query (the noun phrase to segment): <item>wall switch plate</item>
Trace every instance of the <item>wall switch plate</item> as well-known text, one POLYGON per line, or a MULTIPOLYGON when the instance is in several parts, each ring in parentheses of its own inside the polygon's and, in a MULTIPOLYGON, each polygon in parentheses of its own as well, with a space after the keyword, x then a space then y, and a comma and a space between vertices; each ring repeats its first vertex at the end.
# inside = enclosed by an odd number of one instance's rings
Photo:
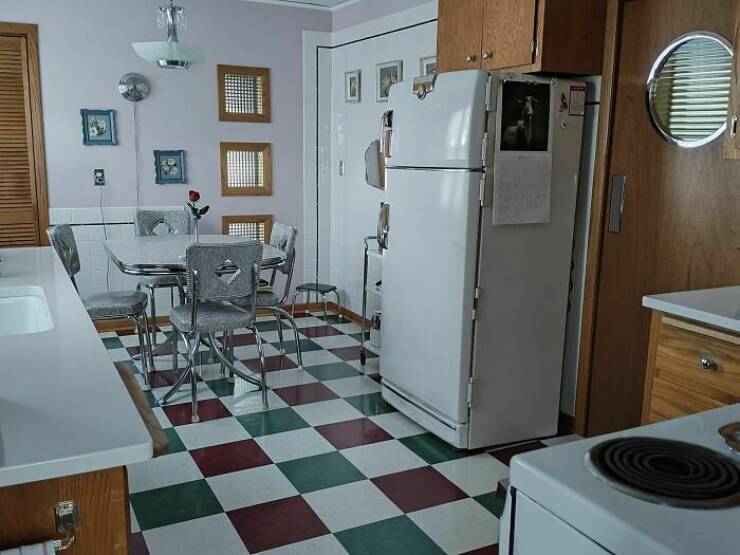
POLYGON ((97 186, 104 186, 106 185, 105 176, 105 170, 103 169, 94 169, 94 185, 97 186))

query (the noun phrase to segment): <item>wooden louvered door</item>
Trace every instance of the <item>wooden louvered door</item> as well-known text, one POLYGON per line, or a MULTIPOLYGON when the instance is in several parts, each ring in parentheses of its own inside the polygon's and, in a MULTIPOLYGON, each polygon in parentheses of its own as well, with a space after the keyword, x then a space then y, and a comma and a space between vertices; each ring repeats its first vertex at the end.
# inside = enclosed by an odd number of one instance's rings
POLYGON ((35 27, 25 25, 0 23, 0 247, 33 246, 44 242, 42 230, 47 222, 46 196, 43 169, 43 145, 41 137, 39 87, 35 27))

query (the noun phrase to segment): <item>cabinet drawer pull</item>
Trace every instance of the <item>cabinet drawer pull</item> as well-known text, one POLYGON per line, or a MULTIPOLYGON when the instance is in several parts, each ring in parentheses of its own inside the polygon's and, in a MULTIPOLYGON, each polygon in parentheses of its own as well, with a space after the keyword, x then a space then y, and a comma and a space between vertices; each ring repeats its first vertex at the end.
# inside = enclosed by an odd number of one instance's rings
POLYGON ((701 356, 699 360, 702 370, 717 371, 717 365, 714 360, 707 356, 701 356))
POLYGON ((473 54, 468 54, 465 59, 466 63, 471 64, 469 63, 474 63, 476 60, 476 56, 473 54))
POLYGON ((492 52, 490 51, 484 51, 482 55, 482 59, 486 60, 492 58, 492 52))

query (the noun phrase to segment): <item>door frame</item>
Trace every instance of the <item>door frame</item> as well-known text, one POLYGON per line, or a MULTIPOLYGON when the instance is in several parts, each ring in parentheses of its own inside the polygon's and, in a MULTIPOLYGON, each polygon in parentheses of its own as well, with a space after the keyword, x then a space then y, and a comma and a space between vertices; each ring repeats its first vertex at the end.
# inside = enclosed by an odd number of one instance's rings
POLYGON ((600 267, 606 217, 610 165, 617 78, 619 71, 619 55, 621 47, 621 35, 624 3, 635 0, 608 0, 607 4, 599 120, 598 125, 595 165, 586 264, 577 382, 575 417, 575 433, 584 436, 588 436, 588 418, 596 311, 598 299, 600 267))
POLYGON ((0 22, 0 34, 22 37, 26 39, 31 119, 30 125, 32 136, 32 146, 34 161, 33 167, 35 187, 37 235, 38 234, 38 245, 48 245, 46 230, 49 224, 49 219, 45 149, 43 130, 43 120, 39 63, 38 28, 36 24, 0 22))

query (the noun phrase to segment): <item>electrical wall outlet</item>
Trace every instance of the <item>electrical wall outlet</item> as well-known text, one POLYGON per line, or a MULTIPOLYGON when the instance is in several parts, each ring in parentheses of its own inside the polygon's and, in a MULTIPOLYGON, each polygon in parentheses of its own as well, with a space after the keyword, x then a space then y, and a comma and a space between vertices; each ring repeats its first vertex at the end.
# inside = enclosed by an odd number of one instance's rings
POLYGON ((105 176, 105 170, 103 169, 94 169, 94 185, 97 186, 104 186, 106 185, 105 176))

